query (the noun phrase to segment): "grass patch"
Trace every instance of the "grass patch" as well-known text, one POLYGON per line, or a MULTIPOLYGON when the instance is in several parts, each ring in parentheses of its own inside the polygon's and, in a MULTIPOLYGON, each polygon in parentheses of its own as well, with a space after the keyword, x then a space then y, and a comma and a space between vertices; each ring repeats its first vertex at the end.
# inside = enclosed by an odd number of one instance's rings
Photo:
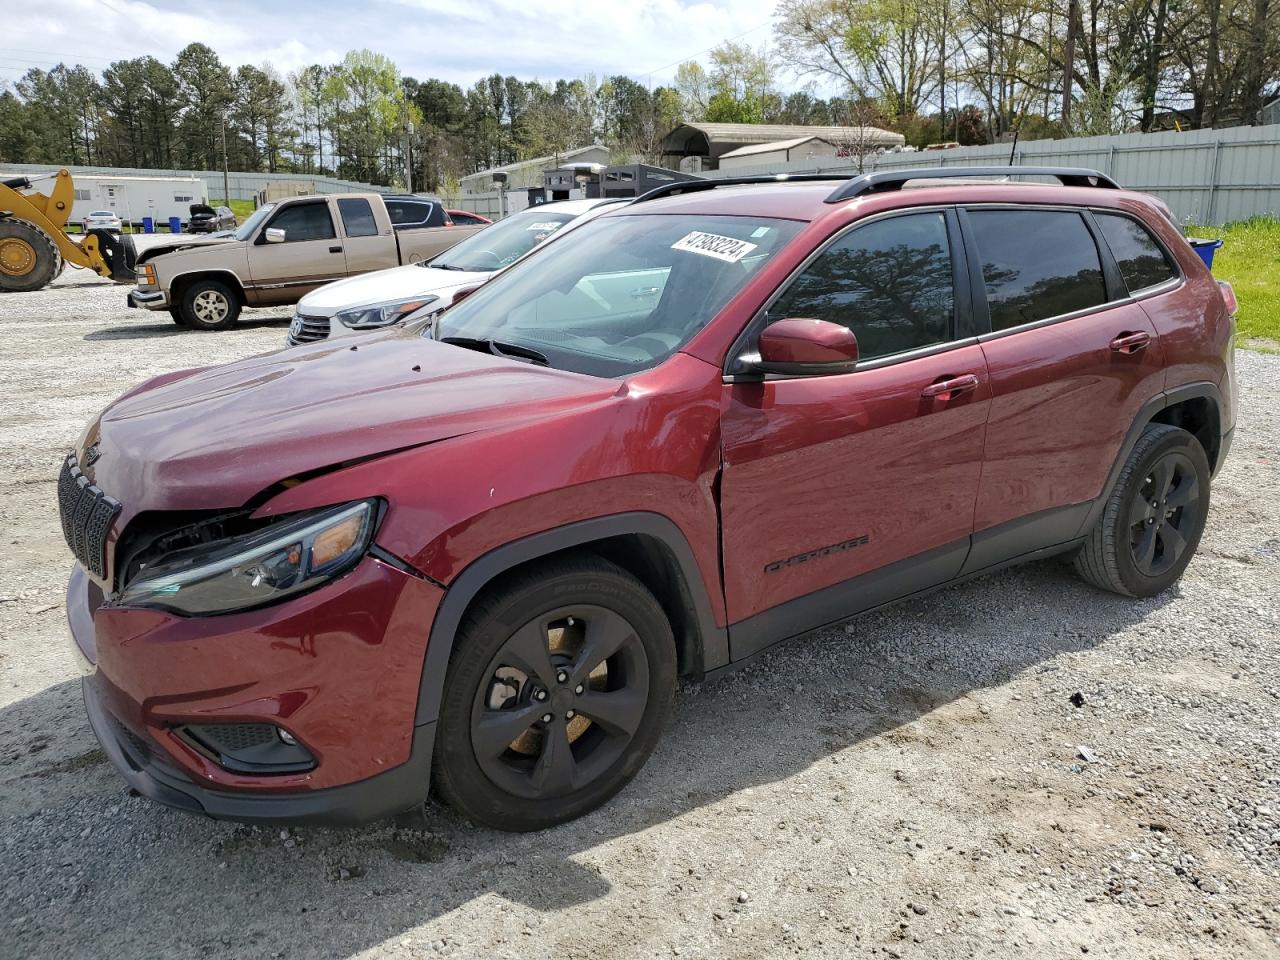
POLYGON ((1280 219, 1273 217, 1257 217, 1220 227, 1187 226, 1187 236, 1223 239, 1225 245, 1216 252, 1213 271, 1215 276, 1231 283, 1239 303, 1238 331, 1243 346, 1256 346, 1248 341, 1271 341, 1273 347, 1280 347, 1280 219))

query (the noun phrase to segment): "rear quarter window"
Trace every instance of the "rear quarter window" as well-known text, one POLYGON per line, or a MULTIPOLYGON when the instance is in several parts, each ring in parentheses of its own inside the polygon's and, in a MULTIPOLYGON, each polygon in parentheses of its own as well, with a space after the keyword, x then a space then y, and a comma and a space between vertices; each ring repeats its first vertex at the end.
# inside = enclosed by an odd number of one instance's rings
POLYGON ((1137 221, 1127 216, 1095 212, 1095 219, 1114 258, 1130 293, 1135 293, 1165 283, 1179 275, 1163 249, 1156 241, 1147 228, 1137 221))
POLYGON ((445 226, 445 216, 443 208, 431 201, 405 200, 386 200, 385 204, 393 226, 399 229, 440 226, 445 226))

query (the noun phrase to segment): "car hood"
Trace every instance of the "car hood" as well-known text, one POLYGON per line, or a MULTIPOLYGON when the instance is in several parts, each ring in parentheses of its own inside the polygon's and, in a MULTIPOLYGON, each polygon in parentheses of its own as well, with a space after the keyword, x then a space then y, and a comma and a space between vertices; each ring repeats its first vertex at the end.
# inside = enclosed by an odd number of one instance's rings
POLYGON ((407 265, 355 276, 325 285, 307 294, 298 304, 297 313, 312 317, 329 317, 340 311, 356 307, 442 294, 460 287, 483 282, 491 276, 491 272, 471 272, 407 265))
POLYGON ((196 236, 188 234, 174 235, 163 235, 131 234, 127 237, 136 252, 136 263, 143 263, 161 255, 199 246, 236 242, 232 232, 226 232, 196 236))
POLYGON ((307 345, 215 367, 158 378, 115 401, 88 430, 82 443, 97 446, 97 461, 85 470, 93 482, 124 505, 123 521, 143 511, 236 508, 283 481, 386 453, 551 415, 569 408, 603 401, 618 392, 616 382, 522 363, 426 339, 399 329, 361 336, 355 345, 307 345))

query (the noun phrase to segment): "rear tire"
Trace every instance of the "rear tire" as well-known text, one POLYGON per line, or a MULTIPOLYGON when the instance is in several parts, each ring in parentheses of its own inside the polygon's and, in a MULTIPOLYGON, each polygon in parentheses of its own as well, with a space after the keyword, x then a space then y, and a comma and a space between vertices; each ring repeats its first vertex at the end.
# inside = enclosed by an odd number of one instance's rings
POLYGON ((1151 597, 1165 590, 1181 576, 1194 554, 1204 530, 1210 500, 1210 468, 1205 452, 1195 437, 1185 430, 1164 424, 1151 424, 1146 428, 1130 454, 1106 502, 1102 515, 1075 558, 1075 568, 1084 580, 1101 589, 1132 597, 1151 597))
POLYGON ((214 280, 200 280, 188 287, 181 295, 178 307, 182 323, 193 329, 209 331, 224 330, 233 326, 241 310, 240 298, 226 283, 214 280))
POLYGON ((46 233, 29 223, 12 219, 0 219, 0 290, 8 292, 29 292, 43 288, 57 276, 61 263, 61 257, 54 242, 46 233))
POLYGON ((500 583, 474 604, 459 629, 446 675, 433 760, 433 784, 443 799, 474 823, 509 831, 537 831, 578 817, 607 802, 631 780, 651 754, 671 713, 676 677, 676 659, 671 627, 659 603, 636 578, 603 558, 590 555, 549 563, 500 583))

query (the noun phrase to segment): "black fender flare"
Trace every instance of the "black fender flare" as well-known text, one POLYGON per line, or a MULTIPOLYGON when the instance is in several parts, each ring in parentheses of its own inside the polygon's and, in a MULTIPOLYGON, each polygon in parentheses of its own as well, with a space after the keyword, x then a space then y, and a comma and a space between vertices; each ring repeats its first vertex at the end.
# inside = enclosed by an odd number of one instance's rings
POLYGON ((727 629, 716 624, 703 576, 687 540, 675 523, 661 514, 636 511, 583 520, 521 538, 496 548, 473 561, 450 583, 438 607, 429 634, 420 683, 415 727, 437 720, 450 656, 461 620, 473 599, 495 578, 520 565, 568 549, 619 536, 638 535, 654 538, 668 549, 682 572, 701 635, 703 656, 702 669, 708 671, 727 664, 729 657, 727 629))
POLYGON ((1095 500, 1077 533, 1078 537, 1087 535, 1099 520, 1126 461, 1144 430, 1162 410, 1190 399, 1205 398, 1212 400, 1220 417, 1216 428, 1220 437, 1222 433, 1221 417, 1223 406, 1222 395, 1218 384, 1208 381, 1199 381, 1172 388, 1156 395, 1141 407, 1125 436, 1101 493, 1095 500))

